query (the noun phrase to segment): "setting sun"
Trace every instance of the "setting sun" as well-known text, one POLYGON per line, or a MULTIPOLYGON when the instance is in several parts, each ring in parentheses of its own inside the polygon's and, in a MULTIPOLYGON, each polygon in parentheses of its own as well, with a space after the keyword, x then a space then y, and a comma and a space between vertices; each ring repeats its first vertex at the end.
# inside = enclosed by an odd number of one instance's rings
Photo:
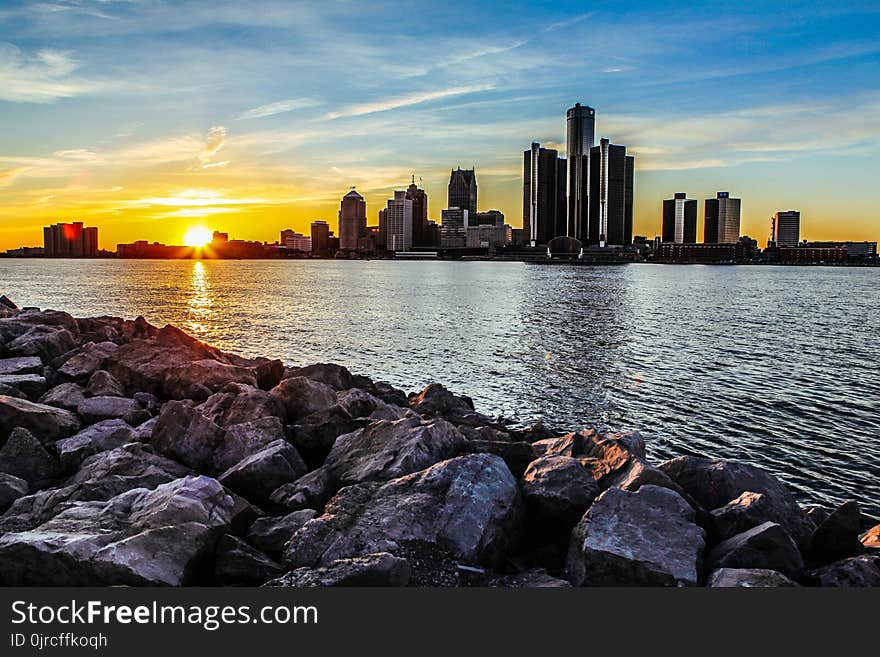
POLYGON ((213 235, 210 230, 202 226, 189 228, 183 237, 185 246, 198 247, 202 247, 211 242, 213 235))

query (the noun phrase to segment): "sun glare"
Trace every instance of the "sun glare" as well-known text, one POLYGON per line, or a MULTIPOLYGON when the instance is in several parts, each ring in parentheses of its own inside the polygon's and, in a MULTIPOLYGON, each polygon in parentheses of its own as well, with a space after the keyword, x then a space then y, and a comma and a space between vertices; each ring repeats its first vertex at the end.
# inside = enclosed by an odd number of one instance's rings
POLYGON ((184 243, 186 246, 197 247, 202 247, 211 242, 213 235, 210 230, 202 226, 199 226, 188 229, 184 236, 184 243))

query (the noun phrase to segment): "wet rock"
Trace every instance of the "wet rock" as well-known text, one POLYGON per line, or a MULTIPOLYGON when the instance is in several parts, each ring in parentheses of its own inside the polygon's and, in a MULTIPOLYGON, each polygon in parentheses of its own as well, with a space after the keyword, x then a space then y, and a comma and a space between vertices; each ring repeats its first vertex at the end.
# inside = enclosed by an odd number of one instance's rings
POLYGON ((104 370, 98 370, 93 373, 89 379, 84 392, 86 397, 112 396, 119 397, 125 397, 125 392, 122 385, 108 372, 104 370))
POLYGON ((0 376, 6 375, 27 374, 41 374, 43 369, 43 364, 41 358, 30 356, 32 357, 26 357, 8 358, 0 359, 0 376))
POLYGON ((522 477, 521 486, 526 501, 532 512, 544 526, 559 527, 571 527, 581 518, 600 493, 599 485, 577 459, 563 456, 545 456, 531 462, 522 477))
POLYGON ((10 299, 4 294, 0 296, 0 305, 7 309, 12 310, 18 310, 18 306, 10 299))
POLYGON ((771 504, 764 494, 747 491, 725 505, 710 512, 712 534, 714 542, 719 542, 758 526, 770 520, 774 517, 771 510, 771 504))
POLYGON ((595 501, 573 531, 563 576, 576 586, 695 586, 699 578, 702 552, 705 546, 703 530, 694 523, 695 512, 679 494, 667 488, 647 485, 634 492, 610 487, 595 501))
POLYGON ((265 503, 269 501, 270 496, 278 487, 297 480, 308 471, 295 447, 282 439, 273 442, 238 462, 219 476, 219 481, 247 499, 257 503, 265 503))
POLYGON ((46 378, 37 374, 9 374, 7 375, 0 375, 0 385, 7 386, 14 388, 21 392, 27 398, 37 400, 46 390, 48 386, 46 378))
POLYGON ((29 586, 134 585, 181 585, 195 583, 198 572, 213 551, 217 539, 229 522, 232 500, 217 481, 206 477, 188 477, 158 486, 155 490, 134 489, 105 501, 75 502, 33 531, 7 533, 0 538, 0 578, 7 585, 29 586))
POLYGON ((60 408, 75 413, 79 405, 85 398, 83 387, 75 383, 69 382, 53 387, 40 397, 38 403, 60 408))
POLYGON ((94 372, 102 369, 106 360, 118 350, 118 345, 109 341, 96 343, 92 342, 87 343, 74 355, 66 360, 58 369, 59 374, 73 381, 87 380, 94 372))
POLYGON ((712 588, 759 588, 782 587, 795 587, 799 585, 781 573, 773 570, 751 568, 719 568, 710 574, 706 586, 712 588))
POLYGON ((793 496, 777 478, 760 468, 740 462, 691 456, 674 458, 660 465, 659 469, 668 475, 705 509, 716 509, 723 506, 743 493, 749 491, 765 495, 769 504, 770 519, 783 526, 801 547, 806 547, 815 528, 812 522, 797 504, 793 496))
POLYGON ((779 571, 789 576, 797 576, 803 569, 803 560, 796 544, 788 533, 781 525, 768 521, 749 530, 723 541, 710 551, 707 558, 708 569, 727 568, 755 568, 779 571))
POLYGON ((807 581, 819 586, 834 587, 880 587, 880 556, 868 554, 859 556, 847 558, 809 572, 806 577, 807 581))
POLYGON ((258 586, 280 575, 284 572, 281 566, 240 539, 227 534, 218 541, 215 558, 214 583, 223 586, 258 586))
POLYGON ((269 393, 276 399, 283 411, 288 422, 293 423, 299 419, 326 409, 336 404, 336 393, 333 388, 323 383, 315 381, 309 378, 300 376, 284 379, 269 393))
POLYGON ((84 399, 78 406, 77 412, 86 424, 91 424, 105 420, 114 419, 121 419, 132 426, 136 426, 150 419, 149 413, 136 401, 132 399, 112 396, 98 396, 84 399))
POLYGON ((816 529, 813 534, 810 543, 809 556, 812 560, 826 562, 860 554, 863 550, 863 546, 859 539, 862 526, 862 519, 858 503, 854 500, 850 500, 843 503, 828 516, 816 529))
POLYGON ((535 459, 536 455, 530 443, 526 442, 514 442, 476 439, 467 441, 462 452, 475 454, 482 453, 495 454, 503 459, 515 477, 522 476, 529 464, 535 459))
POLYGON ((316 516, 317 512, 312 509, 302 509, 280 517, 264 517, 256 519, 247 531, 246 537, 247 541, 259 550, 276 559, 280 559, 283 553, 284 547, 294 534, 307 522, 316 516))
POLYGON ((25 480, 32 489, 41 488, 50 481, 60 475, 60 469, 57 460, 48 453, 41 444, 28 430, 19 427, 12 430, 6 442, 0 450, 0 471, 10 474, 25 480))
POLYGON ((386 552, 381 552, 360 556, 335 560, 323 567, 315 568, 301 567, 267 583, 266 586, 303 588, 310 587, 354 586, 405 586, 410 582, 411 570, 407 561, 386 552))
POLYGON ((257 384, 256 375, 253 369, 225 363, 212 359, 204 359, 168 368, 163 379, 163 392, 172 399, 202 399, 201 389, 207 389, 210 394, 220 390, 230 383, 240 383, 256 388, 257 384))
POLYGON ((11 474, 4 472, 0 472, 0 513, 4 512, 12 505, 14 501, 26 495, 29 489, 26 481, 11 474))
POLYGON ((291 368, 285 370, 283 378, 301 377, 305 377, 317 382, 327 385, 337 391, 347 390, 352 388, 352 374, 344 367, 336 364, 318 363, 303 367, 291 368))
POLYGON ((412 396, 409 400, 409 404, 416 413, 432 417, 437 416, 453 416, 470 413, 474 410, 473 404, 469 398, 455 395, 439 383, 431 383, 419 393, 412 396))
POLYGON ((85 459, 99 452, 114 449, 135 440, 131 426, 121 419, 111 419, 102 421, 87 427, 73 436, 57 441, 56 447, 61 464, 65 471, 71 472, 76 470, 85 459))
POLYGON ((327 565, 335 560, 384 551, 394 552, 401 542, 418 541, 438 544, 462 560, 490 565, 498 564, 518 546, 524 516, 522 502, 515 480, 500 457, 482 454, 458 457, 435 465, 425 470, 384 483, 359 484, 343 488, 326 507, 324 514, 310 521, 292 537, 285 550, 285 564, 292 567, 327 565))
POLYGON ((34 403, 22 399, 5 396, 0 396, 0 442, 16 427, 22 427, 28 430, 44 444, 50 443, 60 438, 71 435, 79 430, 80 423, 76 416, 67 411, 47 405, 34 403))
POLYGON ((277 400, 264 390, 245 384, 234 382, 226 385, 218 392, 210 396, 199 408, 202 414, 221 427, 257 420, 270 416, 281 417, 282 411, 277 400))

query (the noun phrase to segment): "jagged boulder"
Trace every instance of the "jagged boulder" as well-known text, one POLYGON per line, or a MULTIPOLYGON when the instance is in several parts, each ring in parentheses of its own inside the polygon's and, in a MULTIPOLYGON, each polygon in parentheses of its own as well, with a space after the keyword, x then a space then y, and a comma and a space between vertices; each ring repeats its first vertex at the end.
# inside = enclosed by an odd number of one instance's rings
POLYGON ((843 503, 828 516, 815 530, 810 541, 809 557, 815 561, 826 562, 860 554, 864 550, 859 538, 862 526, 860 509, 857 501, 850 500, 843 503))
POLYGON ((521 486, 526 501, 531 510, 543 525, 555 527, 571 527, 579 520, 600 493, 599 487, 592 475, 577 459, 564 456, 545 456, 531 462, 522 477, 521 486))
POLYGON ((482 453, 495 454, 503 459, 514 476, 521 477, 528 466, 537 457, 531 443, 521 441, 513 442, 505 440, 495 440, 476 439, 467 440, 461 452, 475 454, 482 453))
POLYGON ((771 510, 771 505, 767 496, 760 493, 747 491, 723 506, 710 512, 711 533, 715 542, 719 542, 746 531, 771 520, 774 516, 771 510))
POLYGON ((112 396, 119 397, 125 397, 125 392, 123 386, 108 372, 104 370, 96 370, 89 379, 84 391, 86 397, 112 396))
POLYGON ((27 395, 17 388, 0 382, 0 396, 6 396, 13 397, 21 399, 28 399, 27 395))
POLYGON ((810 571, 805 578, 810 582, 820 586, 831 587, 880 587, 880 555, 867 554, 840 560, 820 568, 810 571))
POLYGON ((321 509, 339 488, 338 480, 330 468, 320 467, 292 483, 282 485, 271 494, 270 499, 272 503, 291 511, 303 509, 321 509))
POLYGON ((43 364, 41 359, 33 356, 27 357, 0 358, 0 376, 11 375, 37 374, 41 374, 43 370, 43 364))
POLYGON ((59 463, 27 429, 19 427, 12 430, 6 442, 0 450, 0 471, 10 474, 25 480, 32 489, 41 488, 51 480, 59 476, 60 472, 59 463))
POLYGON ((783 526, 802 549, 807 546, 815 526, 798 505, 790 491, 774 476, 758 467, 740 462, 692 456, 683 456, 665 462, 658 467, 705 509, 718 509, 748 490, 765 495, 769 504, 768 513, 771 520, 783 526))
POLYGON ((205 399, 209 395, 222 389, 230 383, 239 383, 256 388, 257 384, 256 374, 253 368, 226 363, 213 359, 203 359, 169 367, 165 372, 162 383, 162 389, 165 395, 173 399, 205 399))
POLYGON ((72 382, 60 384, 50 389, 38 399, 38 403, 60 408, 72 412, 76 412, 79 405, 85 398, 84 390, 82 386, 72 382))
POLYGON ((312 509, 302 509, 280 517, 264 517, 256 519, 248 529, 246 535, 247 541, 259 550, 276 559, 280 559, 283 553, 284 547, 294 534, 307 522, 317 516, 317 512, 312 509))
POLYGON ((41 358, 44 362, 48 362, 60 355, 72 350, 76 345, 74 335, 67 329, 55 326, 34 325, 24 333, 5 345, 6 353, 11 356, 35 356, 41 358))
POLYGON ((474 408, 472 401, 467 397, 455 395, 439 383, 432 383, 423 389, 420 393, 412 395, 408 402, 414 412, 431 417, 440 416, 455 416, 467 414, 473 412, 474 408))
POLYGON ((87 380, 95 371, 101 370, 105 362, 119 348, 116 343, 109 341, 104 341, 99 343, 89 342, 82 346, 79 351, 66 360, 58 369, 59 374, 73 381, 87 380))
POLYGON ((56 448, 61 464, 65 471, 72 472, 76 470, 85 459, 98 452, 114 449, 135 440, 134 432, 129 424, 120 419, 111 419, 102 421, 89 426, 69 438, 65 438, 56 442, 56 448))
POLYGON ((795 587, 799 585, 778 571, 753 568, 719 568, 711 573, 708 578, 706 586, 712 588, 760 588, 783 587, 795 587))
POLYGON ((574 586, 693 586, 697 584, 701 569, 701 557, 705 544, 703 530, 694 523, 695 513, 688 503, 674 490, 646 484, 633 493, 617 488, 609 488, 595 501, 573 531, 563 574, 574 586))
POLYGON ((335 560, 325 566, 316 568, 301 567, 267 583, 265 586, 306 588, 312 587, 355 586, 405 586, 410 582, 411 570, 408 561, 386 552, 380 552, 361 556, 335 560))
POLYGON ((707 558, 708 569, 727 568, 755 568, 778 571, 790 576, 797 576, 803 569, 804 563, 798 547, 786 530, 779 524, 769 521, 723 541, 710 551, 707 558))
POLYGON ((216 480, 206 477, 185 477, 159 486, 153 490, 135 489, 105 501, 79 502, 73 503, 50 520, 31 531, 7 533, 0 538, 0 578, 7 586, 166 585, 177 586, 194 583, 203 563, 213 552, 217 540, 230 521, 233 502, 216 480))
POLYGON ((7 375, 0 375, 0 385, 11 387, 18 390, 28 399, 36 399, 46 392, 48 385, 46 377, 36 374, 9 374, 7 375))
POLYGON ((327 385, 337 391, 349 390, 353 386, 351 373, 344 367, 336 364, 318 363, 303 367, 287 368, 284 373, 283 379, 297 377, 305 377, 317 382, 327 385))
POLYGON ((223 427, 261 419, 270 416, 278 417, 282 416, 282 411, 276 399, 267 392, 251 385, 234 382, 227 384, 219 391, 210 396, 199 408, 200 412, 219 426, 223 427))
POLYGON ((394 552, 401 542, 420 541, 438 544, 460 559, 489 565, 500 564, 517 546, 521 537, 524 512, 516 481, 499 457, 483 454, 459 457, 436 464, 425 470, 383 483, 359 484, 343 488, 327 506, 323 515, 309 521, 292 537, 285 550, 285 564, 292 568, 328 565, 333 561, 383 551, 394 552))
POLYGON ((355 420, 339 403, 327 408, 309 415, 288 426, 288 437, 302 452, 307 461, 313 462, 316 466, 322 464, 329 451, 339 436, 353 432, 364 425, 365 420, 355 420))
POLYGON ((80 423, 77 417, 68 411, 42 404, 33 403, 22 399, 0 395, 0 441, 4 440, 14 428, 19 427, 25 428, 45 444, 76 433, 80 427, 80 423))
POLYGON ((336 391, 330 386, 307 377, 299 376, 284 379, 269 393, 275 398, 282 409, 288 422, 293 423, 299 419, 329 408, 336 404, 336 391))
POLYGON ((111 396, 98 396, 96 397, 87 397, 77 406, 77 413, 87 425, 106 420, 120 419, 135 427, 151 418, 149 414, 136 400, 128 398, 111 396))
POLYGON ((265 555, 256 550, 239 538, 226 534, 218 542, 215 556, 214 577, 214 583, 223 586, 258 586, 280 575, 284 572, 282 567, 265 555))
POLYGON ((387 404, 380 399, 366 391, 359 388, 352 388, 337 393, 337 398, 338 406, 342 408, 351 418, 369 417, 376 409, 387 404))
POLYGON ((297 480, 307 472, 307 468, 294 446, 282 439, 273 442, 247 456, 224 472, 218 478, 220 482, 249 500, 259 503, 268 503, 271 494, 280 486, 297 480))
POLYGON ((8 473, 0 472, 0 513, 5 512, 12 504, 16 500, 28 494, 29 487, 25 480, 8 473))

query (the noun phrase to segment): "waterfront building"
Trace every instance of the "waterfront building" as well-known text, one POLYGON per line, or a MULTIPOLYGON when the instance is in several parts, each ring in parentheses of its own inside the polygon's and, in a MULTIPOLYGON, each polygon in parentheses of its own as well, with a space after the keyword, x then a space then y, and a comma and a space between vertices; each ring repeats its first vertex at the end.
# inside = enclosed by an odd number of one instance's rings
POLYGON ((94 227, 84 227, 83 222, 73 222, 71 223, 60 223, 49 226, 43 228, 44 244, 44 254, 49 257, 97 257, 98 245, 98 229, 94 227))
POLYGON ((673 199, 665 199, 662 204, 662 241, 669 243, 697 243, 697 224, 698 204, 696 199, 687 199, 686 193, 675 193, 673 199))
POLYGON ((741 199, 730 197, 728 192, 718 192, 715 199, 706 199, 704 203, 704 237, 703 242, 709 244, 713 243, 728 244, 736 243, 739 239, 741 214, 741 199))
POLYGON ((312 252, 321 255, 329 254, 329 238, 332 233, 329 229, 329 225, 326 221, 320 220, 316 220, 311 223, 310 230, 312 252))
POLYGON ((791 247, 798 246, 800 239, 800 212, 795 210, 777 212, 772 220, 771 227, 771 242, 777 246, 782 247, 786 246, 791 247))
POLYGON ((358 239, 366 234, 366 204, 364 198, 353 188, 342 198, 339 213, 339 230, 340 250, 347 251, 353 251, 357 249, 358 239))
POLYGON ((626 146, 611 144, 608 139, 602 138, 598 146, 594 146, 589 152, 589 172, 590 176, 588 228, 586 244, 601 246, 628 246, 632 243, 634 158, 626 154, 626 146))
POLYGON ((655 260, 666 262, 689 263, 733 263, 745 261, 751 255, 746 244, 740 242, 732 243, 714 243, 710 244, 702 243, 678 243, 672 242, 668 243, 664 241, 655 253, 655 260))
POLYGON ((434 220, 429 220, 426 227, 425 240, 425 246, 431 247, 435 247, 439 246, 441 242, 440 231, 440 227, 434 220))
POLYGON ((468 225, 474 225, 479 226, 484 225, 503 226, 505 222, 505 216, 501 211, 493 209, 487 211, 474 213, 475 219, 471 221, 469 213, 468 221, 468 225))
POLYGON ((566 233, 566 160, 558 157, 558 150, 542 148, 539 143, 533 142, 529 150, 524 151, 523 158, 523 227, 528 234, 531 245, 546 244, 555 237, 566 233))
POLYGON ((416 186, 414 174, 411 183, 406 191, 406 198, 412 201, 412 245, 417 246, 431 246, 426 241, 426 235, 428 220, 428 199, 426 191, 416 186))
POLYGON ((450 180, 448 187, 448 208, 460 208, 466 210, 473 215, 477 210, 477 184, 474 169, 463 170, 459 167, 451 171, 450 180))
POLYGON ((474 226, 468 226, 466 229, 466 239, 465 246, 469 248, 488 248, 492 250, 506 245, 506 230, 504 225, 481 224, 474 226))
POLYGON ((281 231, 281 236, 280 247, 290 250, 309 253, 313 250, 312 238, 296 232, 290 229, 281 231))
POLYGON ((853 241, 810 241, 804 245, 811 248, 840 248, 845 249, 849 260, 865 260, 877 258, 878 254, 878 243, 866 241, 857 242, 853 241))
POLYGON ((449 248, 453 247, 457 248, 466 246, 466 230, 468 225, 469 211, 466 209, 458 207, 452 207, 442 210, 442 222, 440 230, 441 240, 441 246, 449 248))
POLYGON ((567 165, 567 235, 584 242, 589 234, 590 152, 595 143, 595 109, 578 103, 566 113, 567 124, 566 145, 567 165))
MULTIPOLYGON (((385 245, 387 250, 393 252, 410 250, 413 243, 413 201, 407 197, 407 190, 394 191, 394 198, 388 200, 385 215, 385 235, 386 241, 385 245)), ((377 228, 377 233, 381 230, 377 228)))

